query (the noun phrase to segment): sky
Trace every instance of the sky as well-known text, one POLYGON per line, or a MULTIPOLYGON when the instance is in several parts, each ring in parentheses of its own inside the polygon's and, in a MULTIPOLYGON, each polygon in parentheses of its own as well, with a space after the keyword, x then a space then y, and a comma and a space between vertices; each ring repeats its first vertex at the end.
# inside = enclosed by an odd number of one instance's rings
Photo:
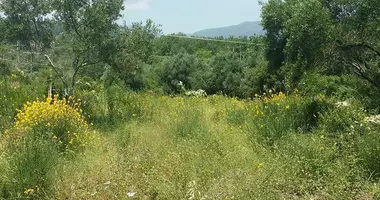
POLYGON ((184 33, 193 33, 200 30, 227 26, 239 24, 246 21, 256 21, 260 20, 260 10, 261 8, 257 0, 126 0, 124 4, 125 8, 123 12, 123 17, 121 20, 126 22, 128 24, 135 22, 145 21, 147 19, 152 19, 155 24, 160 24, 164 34, 183 32, 184 33))

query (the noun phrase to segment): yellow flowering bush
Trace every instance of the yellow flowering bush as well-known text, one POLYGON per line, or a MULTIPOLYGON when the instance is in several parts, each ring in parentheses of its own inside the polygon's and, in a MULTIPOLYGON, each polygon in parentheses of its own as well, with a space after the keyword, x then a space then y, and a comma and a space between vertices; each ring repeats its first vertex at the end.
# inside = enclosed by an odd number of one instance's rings
POLYGON ((53 98, 48 98, 44 101, 27 102, 22 109, 18 111, 13 131, 16 136, 22 136, 26 134, 33 134, 33 136, 47 138, 64 149, 78 149, 86 146, 90 140, 94 138, 94 133, 91 132, 85 119, 82 115, 78 103, 73 103, 72 98, 59 100, 57 95, 53 98))

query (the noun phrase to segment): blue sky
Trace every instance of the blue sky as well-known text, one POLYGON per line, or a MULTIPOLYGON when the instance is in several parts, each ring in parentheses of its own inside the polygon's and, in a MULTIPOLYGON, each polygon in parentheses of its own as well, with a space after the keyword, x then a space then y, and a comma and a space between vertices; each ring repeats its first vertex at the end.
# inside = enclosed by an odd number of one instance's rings
POLYGON ((208 28, 213 28, 234 25, 247 21, 256 21, 260 20, 260 7, 257 0, 127 0, 125 3, 125 9, 123 12, 123 20, 129 24, 133 22, 145 21, 147 19, 152 19, 154 23, 162 25, 163 32, 166 34, 179 32, 190 33, 208 28))

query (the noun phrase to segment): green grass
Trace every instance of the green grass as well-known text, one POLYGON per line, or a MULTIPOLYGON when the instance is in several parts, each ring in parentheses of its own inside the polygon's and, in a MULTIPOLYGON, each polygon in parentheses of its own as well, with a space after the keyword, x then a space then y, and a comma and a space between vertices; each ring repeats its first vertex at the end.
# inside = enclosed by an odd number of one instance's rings
MULTIPOLYGON (((53 188, 55 181, 55 175, 54 175, 59 159, 59 155, 57 150, 51 142, 42 140, 33 140, 29 137, 25 137, 25 139, 15 144, 11 144, 9 147, 6 169, 5 166, 2 171, 2 178, 0 182, 2 184, 1 195, 4 198, 25 198, 29 199, 42 198, 47 198, 52 197, 54 189, 53 188)), ((4 163, 5 159, 3 156, 2 160, 4 163)))
POLYGON ((357 113, 354 118, 348 110, 334 108, 330 99, 291 96, 279 101, 264 102, 260 100, 242 101, 221 96, 212 96, 205 98, 162 97, 133 93, 123 93, 111 99, 104 99, 107 95, 100 95, 99 99, 90 103, 95 105, 88 106, 84 113, 95 125, 99 130, 99 137, 83 152, 71 159, 54 153, 46 141, 39 145, 20 146, 15 149, 8 147, 6 137, 1 138, 0 149, 4 154, 0 155, 0 184, 6 186, 7 193, 3 192, 1 197, 6 198, 18 197, 29 198, 33 197, 24 194, 25 189, 37 184, 46 190, 45 194, 33 198, 79 199, 324 199, 379 199, 379 147, 378 126, 358 123, 353 127, 345 127, 347 123, 362 117, 366 113, 357 113), (95 104, 112 100, 113 110, 108 110, 107 106, 95 104), (339 123, 339 130, 332 129, 333 125, 339 123), (331 119, 339 115, 338 122, 331 119), (37 171, 45 175, 37 177, 37 171), (135 192, 134 197, 130 196, 130 192, 135 192))

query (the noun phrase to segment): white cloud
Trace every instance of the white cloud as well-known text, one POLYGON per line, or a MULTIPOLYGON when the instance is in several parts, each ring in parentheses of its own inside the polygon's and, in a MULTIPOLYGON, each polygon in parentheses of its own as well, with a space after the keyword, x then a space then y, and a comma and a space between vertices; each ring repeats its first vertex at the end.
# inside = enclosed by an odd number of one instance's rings
POLYGON ((150 0, 137 0, 136 2, 129 4, 127 3, 125 6, 125 10, 130 11, 141 11, 149 9, 150 5, 149 6, 150 0))

